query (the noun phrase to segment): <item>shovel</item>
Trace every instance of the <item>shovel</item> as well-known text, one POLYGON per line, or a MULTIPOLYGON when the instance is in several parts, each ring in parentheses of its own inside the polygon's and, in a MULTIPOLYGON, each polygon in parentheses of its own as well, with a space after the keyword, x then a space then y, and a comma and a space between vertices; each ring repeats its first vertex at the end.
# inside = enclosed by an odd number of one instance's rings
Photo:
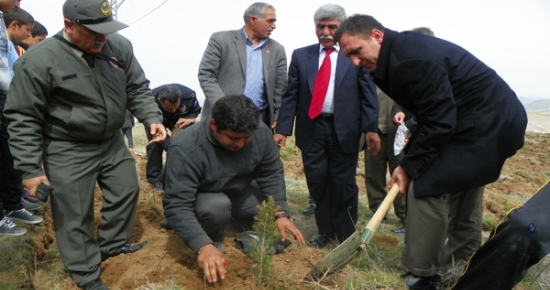
POLYGON ((307 281, 312 279, 316 281, 335 272, 337 270, 344 266, 357 254, 363 250, 373 237, 375 232, 382 221, 397 195, 399 191, 397 184, 394 184, 378 209, 372 217, 365 228, 361 232, 357 231, 324 257, 322 261, 311 270, 309 272, 304 279, 307 281))

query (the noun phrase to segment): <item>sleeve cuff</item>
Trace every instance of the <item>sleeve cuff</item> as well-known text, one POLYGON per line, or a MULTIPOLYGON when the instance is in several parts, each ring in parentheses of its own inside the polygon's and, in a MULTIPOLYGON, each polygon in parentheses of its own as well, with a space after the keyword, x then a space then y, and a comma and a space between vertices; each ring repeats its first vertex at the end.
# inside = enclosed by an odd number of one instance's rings
POLYGON ((201 234, 188 241, 187 244, 195 253, 198 253, 198 250, 204 246, 208 244, 210 244, 214 242, 209 238, 207 234, 201 234))

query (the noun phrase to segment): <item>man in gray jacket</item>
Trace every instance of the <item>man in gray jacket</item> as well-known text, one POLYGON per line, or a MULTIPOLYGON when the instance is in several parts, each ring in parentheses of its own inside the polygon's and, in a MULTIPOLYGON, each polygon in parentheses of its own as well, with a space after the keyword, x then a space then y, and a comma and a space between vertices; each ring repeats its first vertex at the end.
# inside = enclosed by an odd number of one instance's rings
POLYGON ((226 273, 222 251, 226 224, 231 217, 251 226, 254 217, 257 213, 257 205, 268 197, 273 197, 278 210, 275 216, 277 227, 284 241, 286 230, 290 231, 296 238, 299 243, 304 244, 303 235, 289 219, 283 168, 278 151, 268 126, 259 121, 259 112, 251 100, 241 95, 222 97, 213 105, 211 118, 207 118, 177 135, 172 141, 168 150, 165 191, 163 196, 164 214, 170 226, 176 233, 198 256, 197 262, 209 282, 216 282, 218 273, 223 280, 226 273))
POLYGON ((276 27, 276 21, 275 8, 267 3, 257 2, 247 8, 244 14, 245 26, 241 29, 230 31, 216 32, 211 36, 200 64, 198 78, 205 96, 205 100, 202 115, 206 117, 211 114, 211 108, 216 101, 226 95, 238 95, 242 94, 251 99, 260 111, 261 120, 273 129, 275 126, 282 97, 286 89, 287 67, 286 54, 282 45, 269 38, 272 32, 276 27))
POLYGON ((129 111, 149 128, 154 142, 162 141, 166 136, 160 112, 154 101, 143 71, 134 56, 131 44, 127 39, 115 32, 128 26, 113 19, 111 8, 106 0, 67 0, 63 7, 64 29, 56 35, 41 42, 23 55, 15 65, 15 75, 12 81, 4 113, 9 122, 10 148, 15 160, 15 167, 22 173, 23 183, 30 196, 34 196, 38 185, 42 183, 52 186, 51 203, 52 213, 58 246, 63 262, 77 285, 84 289, 109 289, 99 278, 101 261, 122 253, 132 253, 143 247, 143 243, 133 245, 128 243, 138 201, 139 187, 134 159, 125 145, 120 129, 124 122, 125 110, 129 111), (96 237, 94 233, 94 191, 97 182, 103 193, 101 215, 96 237))

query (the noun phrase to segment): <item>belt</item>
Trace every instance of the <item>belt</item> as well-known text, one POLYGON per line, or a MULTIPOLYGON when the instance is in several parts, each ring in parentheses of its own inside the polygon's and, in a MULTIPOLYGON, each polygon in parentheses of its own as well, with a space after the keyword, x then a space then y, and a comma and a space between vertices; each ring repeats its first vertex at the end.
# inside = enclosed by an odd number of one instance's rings
POLYGON ((334 118, 333 114, 321 114, 315 119, 318 119, 328 121, 333 121, 334 119, 334 118))

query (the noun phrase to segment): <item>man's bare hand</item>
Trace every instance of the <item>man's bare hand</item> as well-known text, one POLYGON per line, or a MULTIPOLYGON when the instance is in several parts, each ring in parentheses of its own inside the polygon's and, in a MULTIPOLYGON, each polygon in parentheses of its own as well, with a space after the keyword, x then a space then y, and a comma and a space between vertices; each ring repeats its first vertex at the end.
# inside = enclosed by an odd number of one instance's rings
POLYGON ((276 133, 274 136, 274 140, 276 145, 277 145, 278 149, 280 150, 284 149, 286 142, 287 136, 280 134, 276 133))
POLYGON ((179 118, 175 125, 176 129, 177 128, 183 129, 192 125, 195 124, 195 119, 187 118, 179 118))
POLYGON ((393 119, 394 123, 398 125, 404 122, 405 120, 405 114, 403 112, 399 112, 397 113, 396 113, 393 119))
POLYGON ((399 167, 396 167, 392 174, 391 180, 390 181, 387 186, 388 189, 392 187, 395 182, 398 185, 400 190, 399 193, 402 194, 406 193, 407 190, 410 183, 410 178, 403 168, 401 166, 397 166, 399 167))
POLYGON ((44 175, 41 176, 29 179, 23 179, 22 182, 25 189, 31 197, 36 197, 36 191, 39 184, 42 183, 46 184, 47 186, 51 186, 49 181, 47 177, 44 175))
POLYGON ((291 232, 295 238, 297 242, 301 244, 305 244, 305 242, 304 238, 302 234, 298 229, 292 222, 291 220, 285 217, 284 217, 276 219, 276 223, 277 227, 281 235, 281 240, 285 241, 286 237, 286 232, 287 230, 291 232))
POLYGON ((150 125, 150 134, 151 134, 153 138, 147 143, 150 144, 158 142, 165 140, 165 139, 167 135, 165 127, 162 124, 158 123, 154 123, 150 125))
POLYGON ((213 283, 217 281, 217 275, 219 274, 222 280, 224 279, 227 272, 224 265, 225 259, 222 253, 212 244, 208 244, 199 249, 198 254, 197 262, 199 266, 203 271, 208 282, 213 283))
POLYGON ((367 148, 372 154, 373 156, 378 154, 379 150, 380 150, 381 142, 377 132, 367 132, 365 135, 365 139, 367 148))

